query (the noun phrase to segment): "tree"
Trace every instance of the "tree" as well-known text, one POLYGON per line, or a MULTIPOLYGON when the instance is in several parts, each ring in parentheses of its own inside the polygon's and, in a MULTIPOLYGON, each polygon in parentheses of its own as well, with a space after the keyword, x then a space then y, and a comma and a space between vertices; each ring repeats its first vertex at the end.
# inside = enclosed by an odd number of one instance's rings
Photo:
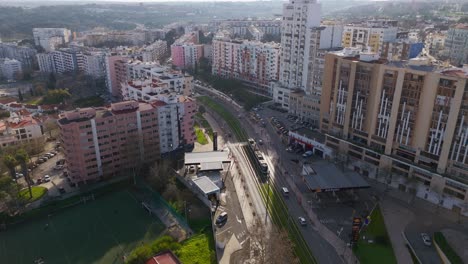
POLYGON ((24 101, 23 100, 23 96, 20 88, 18 91, 18 97, 20 102, 24 101))
POLYGON ((12 179, 16 179, 16 167, 18 164, 18 163, 14 156, 10 154, 6 154, 3 158, 3 161, 4 165, 8 168, 9 172, 10 175, 12 179))
POLYGON ((22 173, 24 175, 28 188, 30 196, 31 199, 32 197, 32 188, 31 190, 32 181, 29 176, 27 164, 29 160, 29 156, 27 152, 23 149, 19 149, 15 154, 15 158, 21 167, 22 173))
POLYGON ((55 75, 53 74, 55 73, 50 73, 47 86, 48 89, 53 89, 51 90, 55 89, 57 80, 56 79, 55 75))
POLYGON ((57 104, 62 103, 67 99, 71 98, 71 94, 65 89, 59 89, 55 90, 49 90, 45 96, 44 97, 42 102, 45 104, 57 104))
POLYGON ((206 108, 202 105, 200 105, 198 111, 199 113, 204 114, 206 112, 206 108))
POLYGON ((294 243, 289 238, 287 231, 284 229, 280 229, 273 225, 269 229, 263 225, 260 220, 257 220, 250 233, 251 245, 255 255, 257 256, 256 263, 264 264, 268 263, 275 264, 289 263, 294 264, 300 262, 294 254, 294 243))
POLYGON ((149 181, 152 187, 160 193, 164 192, 169 181, 170 171, 170 164, 167 160, 163 159, 158 161, 151 167, 150 171, 151 171, 149 179, 149 181))
POLYGON ((10 177, 4 176, 0 176, 0 201, 7 206, 7 208, 11 214, 18 205, 18 190, 19 188, 17 183, 13 181, 10 177))

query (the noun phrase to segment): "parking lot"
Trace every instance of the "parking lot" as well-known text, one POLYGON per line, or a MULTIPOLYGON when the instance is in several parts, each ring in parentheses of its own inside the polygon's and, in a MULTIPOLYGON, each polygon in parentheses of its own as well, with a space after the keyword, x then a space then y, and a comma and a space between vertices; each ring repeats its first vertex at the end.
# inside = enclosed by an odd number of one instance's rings
MULTIPOLYGON (((55 143, 47 143, 45 152, 31 158, 31 162, 28 166, 30 169, 29 175, 34 184, 35 185, 47 187, 49 196, 58 196, 76 189, 70 185, 64 174, 64 166, 66 166, 63 155, 60 151, 60 148, 55 148, 55 143)), ((20 174, 19 176, 18 182, 26 186, 25 178, 20 174)))

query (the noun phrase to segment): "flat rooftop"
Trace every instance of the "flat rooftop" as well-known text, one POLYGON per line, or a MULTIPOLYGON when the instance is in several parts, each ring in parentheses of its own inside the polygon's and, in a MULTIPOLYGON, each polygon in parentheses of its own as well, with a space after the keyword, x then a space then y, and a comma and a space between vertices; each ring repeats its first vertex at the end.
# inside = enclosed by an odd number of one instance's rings
POLYGON ((343 172, 334 164, 323 160, 304 165, 303 170, 303 175, 302 175, 309 190, 313 192, 325 192, 346 190, 368 188, 371 187, 362 176, 356 172, 348 170, 343 172))
POLYGON ((230 163, 229 155, 229 151, 211 151, 207 152, 197 152, 185 153, 185 165, 198 165, 204 163, 208 163, 212 164, 219 163, 230 163))
POLYGON ((206 195, 213 194, 211 193, 216 193, 220 191, 220 188, 212 181, 206 176, 202 176, 193 180, 193 181, 202 192, 206 195))

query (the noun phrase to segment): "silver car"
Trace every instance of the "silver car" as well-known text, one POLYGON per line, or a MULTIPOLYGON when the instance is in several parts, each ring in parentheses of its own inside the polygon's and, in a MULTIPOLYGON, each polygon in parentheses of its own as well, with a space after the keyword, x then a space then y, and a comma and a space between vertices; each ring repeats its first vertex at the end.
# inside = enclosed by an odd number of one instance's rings
POLYGON ((423 241, 426 246, 431 246, 432 244, 432 242, 430 236, 426 233, 421 233, 421 237, 423 241))
POLYGON ((301 225, 302 226, 306 226, 307 224, 307 222, 305 218, 303 217, 298 217, 299 222, 301 225))

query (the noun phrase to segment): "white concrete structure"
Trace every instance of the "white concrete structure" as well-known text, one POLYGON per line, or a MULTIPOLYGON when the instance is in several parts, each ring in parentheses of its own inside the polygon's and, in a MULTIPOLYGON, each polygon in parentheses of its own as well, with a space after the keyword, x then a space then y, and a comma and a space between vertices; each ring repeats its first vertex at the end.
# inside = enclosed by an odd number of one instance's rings
POLYGON ((83 70, 86 74, 94 77, 97 78, 105 76, 106 72, 105 54, 101 52, 91 52, 93 53, 85 54, 83 56, 83 70))
POLYGON ((21 62, 17 60, 6 58, 8 59, 0 59, 0 72, 2 77, 9 81, 15 80, 19 77, 18 75, 22 73, 22 69, 21 62))
POLYGON ((0 121, 0 147, 4 147, 6 146, 13 145, 20 142, 25 142, 42 138, 43 132, 40 125, 37 120, 30 115, 24 116, 14 112, 10 112, 10 117, 6 120, 0 121))
POLYGON ((166 56, 168 52, 168 49, 167 42, 162 40, 158 40, 156 41, 150 45, 143 47, 142 51, 141 52, 142 61, 145 62, 159 61, 160 60, 166 56))
POLYGON ((80 69, 83 69, 83 54, 67 49, 63 49, 47 53, 41 53, 37 54, 39 68, 41 72, 48 72, 61 73, 77 71, 80 69))
POLYGON ((58 45, 64 44, 70 42, 72 35, 70 30, 65 28, 33 28, 33 34, 35 45, 40 46, 47 52, 52 51, 56 49, 58 45))

